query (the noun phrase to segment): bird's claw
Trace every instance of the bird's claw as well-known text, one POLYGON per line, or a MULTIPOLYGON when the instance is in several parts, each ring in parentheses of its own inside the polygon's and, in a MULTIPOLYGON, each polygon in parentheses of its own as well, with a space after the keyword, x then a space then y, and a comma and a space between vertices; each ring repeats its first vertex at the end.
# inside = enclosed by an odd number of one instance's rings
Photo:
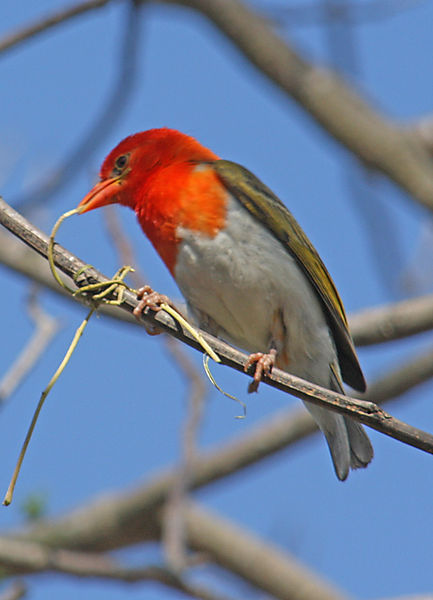
POLYGON ((248 393, 257 392, 260 382, 262 379, 263 375, 269 376, 275 363, 276 355, 276 349, 271 349, 269 353, 256 352, 250 355, 244 367, 244 371, 247 372, 250 367, 255 363, 256 365, 253 381, 248 385, 248 393))
POLYGON ((148 308, 156 312, 161 311, 161 305, 165 303, 165 304, 172 305, 168 297, 153 290, 149 285, 145 285, 138 290, 137 294, 137 298, 139 301, 138 305, 134 308, 133 313, 136 318, 140 318, 140 317, 148 308))
MULTIPOLYGON (((140 301, 133 311, 133 315, 139 320, 144 313, 149 309, 155 312, 159 312, 162 308, 161 305, 166 304, 171 306, 172 304, 167 296, 153 290, 149 285, 145 285, 138 290, 137 295, 137 299, 140 301)), ((151 335, 158 335, 163 331, 155 325, 146 324, 145 327, 147 332, 151 335)))

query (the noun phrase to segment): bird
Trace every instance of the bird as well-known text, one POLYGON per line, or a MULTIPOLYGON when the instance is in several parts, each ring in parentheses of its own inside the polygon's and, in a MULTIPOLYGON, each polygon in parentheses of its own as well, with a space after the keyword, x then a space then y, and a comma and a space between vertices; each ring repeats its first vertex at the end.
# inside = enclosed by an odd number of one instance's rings
MULTIPOLYGON (((237 163, 222 159, 191 136, 163 126, 127 136, 106 157, 100 170, 100 180, 76 207, 80 214, 111 204, 125 205, 135 211, 139 224, 175 280, 186 302, 189 316, 202 329, 249 353, 246 370, 254 364, 255 374, 248 391, 256 391, 263 374, 269 374, 274 366, 330 390, 344 394, 343 381, 356 390, 365 391, 366 385, 349 330, 344 307, 333 281, 319 255, 285 204, 254 174, 237 163)), ((362 425, 350 418, 311 403, 304 403, 326 438, 337 478, 344 481, 350 470, 368 466, 373 457, 373 448, 362 425)), ((146 286, 140 290, 140 310, 148 306, 156 310, 165 299, 146 286)))

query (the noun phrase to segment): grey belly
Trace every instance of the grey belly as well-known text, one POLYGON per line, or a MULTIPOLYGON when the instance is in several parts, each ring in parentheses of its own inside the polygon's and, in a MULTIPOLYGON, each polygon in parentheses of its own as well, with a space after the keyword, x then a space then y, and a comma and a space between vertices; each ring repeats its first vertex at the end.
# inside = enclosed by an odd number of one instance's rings
POLYGON ((177 260, 176 280, 199 326, 249 352, 268 351, 271 344, 277 342, 277 351, 288 356, 288 364, 280 366, 297 375, 327 386, 329 381, 329 363, 335 359, 335 351, 320 302, 311 285, 287 250, 241 206, 233 200, 226 229, 213 238, 182 230, 178 232, 182 240, 177 260), (315 376, 310 376, 313 369, 315 376))

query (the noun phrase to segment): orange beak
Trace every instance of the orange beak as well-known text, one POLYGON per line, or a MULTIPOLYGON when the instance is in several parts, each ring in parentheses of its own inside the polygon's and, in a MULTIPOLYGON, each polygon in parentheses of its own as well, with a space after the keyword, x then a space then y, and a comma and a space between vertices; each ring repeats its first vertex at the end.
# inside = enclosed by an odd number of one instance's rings
POLYGON ((81 201, 78 206, 79 214, 82 214, 91 210, 118 202, 116 193, 120 180, 119 176, 116 178, 112 178, 106 179, 96 184, 92 189, 81 201))

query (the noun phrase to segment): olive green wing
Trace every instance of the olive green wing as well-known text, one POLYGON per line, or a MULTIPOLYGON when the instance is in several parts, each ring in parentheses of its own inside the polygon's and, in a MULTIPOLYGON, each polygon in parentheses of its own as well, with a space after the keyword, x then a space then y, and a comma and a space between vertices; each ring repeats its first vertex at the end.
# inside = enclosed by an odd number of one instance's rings
POLYGON ((315 249, 290 212, 274 193, 249 171, 243 167, 230 161, 219 160, 211 163, 217 174, 225 186, 236 199, 255 217, 260 220, 296 260, 299 266, 304 272, 321 300, 328 323, 334 337, 343 380, 352 387, 363 392, 366 387, 365 381, 357 358, 342 302, 334 284, 326 268, 315 249))

